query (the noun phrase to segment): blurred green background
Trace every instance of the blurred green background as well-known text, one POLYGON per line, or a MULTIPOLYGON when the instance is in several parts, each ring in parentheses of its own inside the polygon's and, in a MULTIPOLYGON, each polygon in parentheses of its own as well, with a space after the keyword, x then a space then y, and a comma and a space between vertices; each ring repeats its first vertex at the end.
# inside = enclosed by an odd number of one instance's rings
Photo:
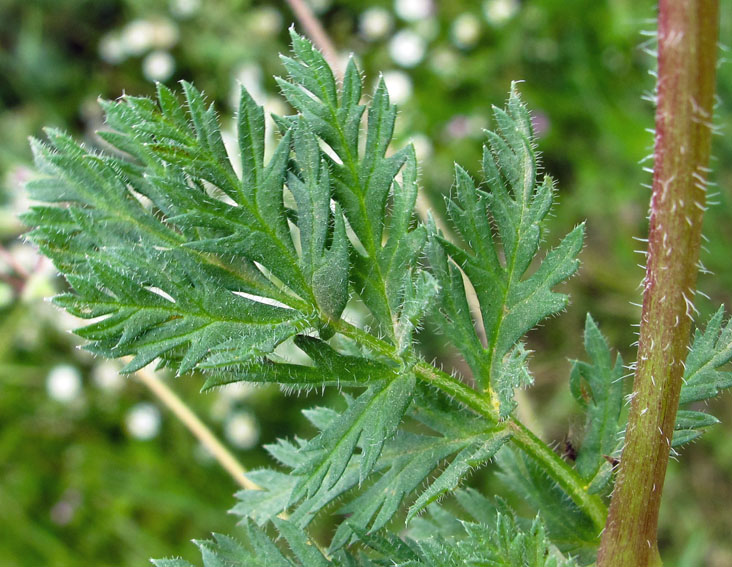
MULTIPOLYGON (((33 174, 27 136, 42 136, 42 126, 60 127, 93 144, 102 119, 96 98, 153 93, 155 81, 193 80, 215 102, 225 124, 230 124, 237 84, 243 83, 270 112, 287 112, 270 76, 283 73, 276 54, 287 50, 287 29, 294 18, 285 3, 229 0, 0 0, 0 519, 0 566, 142 566, 150 556, 180 555, 191 560, 198 554, 189 541, 214 531, 235 532, 234 520, 223 512, 231 506, 235 484, 188 433, 135 378, 119 378, 114 365, 87 355, 68 331, 76 323, 43 300, 65 285, 20 237, 24 229, 14 217, 27 207, 22 184, 33 174)), ((644 0, 507 0, 461 1, 399 0, 377 2, 309 0, 342 54, 354 51, 371 85, 381 71, 399 108, 397 142, 414 141, 421 161, 421 184, 436 210, 452 184, 453 160, 477 174, 483 128, 490 127, 490 106, 502 104, 512 80, 524 80, 520 88, 534 114, 545 169, 559 180, 559 204, 551 221, 554 238, 587 218, 588 232, 581 273, 567 285, 574 301, 566 314, 530 334, 536 385, 527 394, 527 417, 546 440, 561 444, 581 425, 567 390, 568 358, 581 356, 581 332, 585 311, 591 311, 614 346, 632 361, 633 324, 638 319, 642 257, 635 252, 645 231, 649 176, 639 163, 650 151, 653 108, 641 98, 653 90, 653 59, 645 51, 645 30, 653 29, 654 3, 644 0)), ((723 421, 671 463, 659 536, 670 566, 732 566, 732 395, 715 400, 711 411, 723 421)), ((316 398, 283 398, 277 390, 235 387, 199 396, 200 378, 173 380, 170 384, 232 448, 248 468, 267 462, 259 446, 280 436, 309 433, 299 412, 316 398)), ((700 287, 712 300, 698 299, 703 317, 732 296, 732 64, 720 64, 718 121, 725 135, 715 139, 716 206, 708 212, 703 262, 713 274, 702 276, 700 287)), ((722 0, 722 39, 732 37, 732 0, 722 0)), ((425 332, 425 348, 439 355, 439 345, 425 332)), ((494 485, 489 471, 474 481, 494 485)))

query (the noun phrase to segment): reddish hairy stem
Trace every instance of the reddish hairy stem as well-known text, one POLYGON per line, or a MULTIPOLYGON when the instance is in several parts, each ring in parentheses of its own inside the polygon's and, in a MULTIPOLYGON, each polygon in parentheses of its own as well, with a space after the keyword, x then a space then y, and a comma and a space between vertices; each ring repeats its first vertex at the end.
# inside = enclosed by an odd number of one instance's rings
POLYGON ((658 73, 654 175, 650 215, 649 239, 638 356, 631 407, 620 469, 598 558, 598 567, 641 567, 661 565, 657 547, 657 526, 662 491, 674 428, 693 314, 708 166, 710 154, 718 27, 718 0, 660 0, 659 5, 658 30, 658 73))

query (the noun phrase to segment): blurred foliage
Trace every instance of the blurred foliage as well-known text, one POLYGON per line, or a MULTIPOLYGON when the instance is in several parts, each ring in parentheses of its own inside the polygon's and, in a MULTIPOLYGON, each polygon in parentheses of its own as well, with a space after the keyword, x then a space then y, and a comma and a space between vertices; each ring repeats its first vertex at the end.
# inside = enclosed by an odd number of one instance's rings
MULTIPOLYGON (((153 93, 154 81, 191 80, 208 95, 225 118, 230 118, 232 93, 240 80, 274 113, 285 112, 270 75, 283 73, 276 54, 286 49, 286 30, 293 18, 283 3, 236 0, 0 0, 0 245, 0 359, 0 565, 140 565, 149 557, 192 553, 185 541, 215 531, 232 532, 233 519, 223 514, 236 487, 181 426, 162 410, 160 429, 147 439, 138 438, 131 417, 151 395, 131 378, 120 384, 101 378, 103 365, 75 348, 78 343, 64 330, 74 325, 40 299, 63 285, 18 237, 23 230, 13 216, 26 207, 21 186, 31 174, 27 136, 42 135, 42 126, 59 126, 95 144, 94 130, 102 127, 96 98, 153 93), (61 365, 72 365, 82 382, 73 399, 55 398, 48 374, 61 365)), ((452 182, 453 160, 477 173, 482 129, 489 126, 490 104, 501 104, 511 80, 523 79, 522 94, 535 117, 545 169, 559 180, 559 206, 551 222, 554 235, 587 218, 588 233, 581 274, 567 285, 574 302, 568 313, 530 335, 537 384, 528 394, 537 414, 526 416, 548 440, 569 441, 578 425, 567 389, 568 356, 579 356, 584 313, 590 310, 627 361, 634 359, 632 325, 638 319, 640 261, 634 236, 644 235, 649 176, 638 162, 651 151, 653 107, 640 96, 653 90, 653 58, 644 52, 643 30, 653 29, 653 2, 570 0, 408 1, 310 0, 341 52, 355 51, 371 82, 382 71, 400 108, 398 139, 414 139, 421 162, 421 182, 432 206, 439 210, 452 182)), ((684 567, 732 565, 732 507, 731 400, 722 398, 714 410, 724 421, 671 465, 660 533, 670 563, 684 567)), ((177 379, 173 386, 219 434, 247 446, 247 424, 261 430, 260 444, 304 428, 299 411, 309 400, 283 399, 273 390, 227 391, 199 396, 200 379, 177 379)), ((703 317, 720 301, 730 306, 732 217, 732 64, 720 68, 718 122, 725 136, 715 139, 717 194, 707 216, 705 265, 714 274, 702 276, 699 287, 713 299, 697 301, 703 317)), ((722 0, 722 38, 732 37, 732 0, 722 0)), ((436 338, 424 332, 425 351, 451 362, 436 338)), ((265 459, 259 450, 240 450, 242 461, 251 468, 265 459)), ((490 472, 475 481, 496 483, 490 472)))

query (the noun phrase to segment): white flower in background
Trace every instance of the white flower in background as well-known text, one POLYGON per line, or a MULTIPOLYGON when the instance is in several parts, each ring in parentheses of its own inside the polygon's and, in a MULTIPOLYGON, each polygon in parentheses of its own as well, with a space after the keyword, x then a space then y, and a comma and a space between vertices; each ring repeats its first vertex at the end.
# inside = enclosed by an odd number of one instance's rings
POLYGON ((481 22, 476 16, 470 13, 462 13, 453 22, 451 27, 450 34, 453 41, 458 47, 466 49, 474 46, 480 38, 481 30, 481 22))
POLYGON ((145 20, 134 20, 126 25, 122 30, 120 37, 124 51, 129 55, 140 55, 152 47, 152 42, 154 33, 154 25, 151 21, 145 20))
POLYGON ((502 25, 512 18, 518 11, 520 6, 518 0, 486 0, 483 5, 483 9, 486 20, 491 24, 497 26, 502 25))
POLYGON ((359 29, 361 34, 366 40, 375 41, 383 38, 389 34, 393 26, 393 19, 390 13, 384 8, 375 7, 366 10, 361 15, 359 19, 359 29))
POLYGON ((160 430, 161 424, 161 416, 160 412, 156 406, 147 402, 141 402, 132 407, 127 413, 125 420, 126 427, 129 434, 133 437, 140 440, 150 440, 157 436, 160 430))
POLYGON ((257 445, 260 433, 259 426, 255 418, 251 413, 240 411, 230 416, 225 425, 225 436, 230 443, 240 449, 249 449, 257 445))
POLYGON ((111 392, 117 392, 125 385, 125 378, 120 374, 118 365, 111 361, 102 361, 94 366, 91 374, 94 384, 100 389, 111 392))
POLYGON ((262 86, 262 71, 261 67, 253 63, 244 63, 237 68, 233 75, 233 86, 230 98, 231 104, 234 109, 238 108, 240 96, 240 87, 243 86, 250 94, 257 104, 263 105, 266 99, 267 95, 262 86))
POLYGON ((181 19, 189 18, 195 15, 199 10, 201 6, 201 0, 170 0, 169 5, 169 10, 174 17, 181 19))
POLYGON ((389 54, 394 62, 403 67, 411 68, 420 63, 424 57, 426 49, 426 41, 419 35, 411 30, 406 29, 398 32, 394 35, 389 43, 389 54))
POLYGON ((75 400, 80 396, 82 389, 82 380, 80 372, 76 367, 69 365, 58 365, 51 369, 46 379, 46 389, 49 396, 54 400, 63 403, 69 403, 75 400))
POLYGON ((413 88, 411 79, 408 74, 402 71, 388 71, 383 74, 383 78, 387 88, 391 102, 395 104, 402 104, 408 100, 411 97, 413 88))
POLYGON ((179 38, 179 32, 175 23, 167 19, 151 20, 146 20, 138 19, 129 23, 123 28, 119 37, 123 51, 130 56, 139 56, 151 49, 155 49, 162 50, 169 49, 177 43, 179 38))
POLYGON ((102 60, 110 64, 118 64, 122 62, 126 59, 127 55, 126 45, 120 35, 117 33, 111 32, 102 37, 99 46, 99 54, 102 60))
POLYGON ((175 67, 175 61, 171 54, 166 51, 153 51, 145 57, 142 63, 142 68, 144 76, 149 80, 155 82, 163 82, 169 79, 173 74, 175 67))
POLYGON ((274 36, 279 33, 282 27, 282 16, 279 10, 271 6, 265 6, 251 11, 248 20, 249 28, 262 37, 274 36))
POLYGON ((422 133, 416 133, 410 140, 414 147, 417 159, 421 161, 430 157, 433 152, 433 146, 429 137, 422 133))
POLYGON ((179 31, 177 25, 173 22, 167 19, 160 19, 155 21, 154 19, 151 31, 151 47, 155 49, 165 50, 174 47, 177 43, 179 39, 179 31))
POLYGON ((251 395, 256 390, 256 386, 254 384, 247 382, 236 382, 225 386, 220 389, 220 395, 232 401, 240 401, 245 399, 251 395))
POLYGON ((434 6, 432 0, 395 0, 394 9, 398 16, 404 20, 412 22, 429 17, 434 12, 434 6))

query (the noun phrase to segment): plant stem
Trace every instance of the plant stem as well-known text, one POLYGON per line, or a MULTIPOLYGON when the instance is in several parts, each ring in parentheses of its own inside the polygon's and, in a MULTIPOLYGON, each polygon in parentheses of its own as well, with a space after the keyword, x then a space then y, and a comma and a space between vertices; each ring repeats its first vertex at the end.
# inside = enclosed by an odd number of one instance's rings
POLYGON ((439 389, 446 394, 470 408, 493 423, 499 423, 500 418, 489 398, 446 373, 437 369, 431 365, 426 363, 420 363, 415 366, 416 376, 423 381, 439 389))
POLYGON ((660 0, 658 21, 658 76, 653 185, 651 202, 648 253, 638 354, 632 401, 620 469, 598 558, 598 567, 641 567, 662 565, 657 547, 657 525, 662 491, 670 450, 691 326, 710 151, 718 27, 718 0, 660 0))
MULTIPOLYGON (((606 508, 599 496, 588 493, 586 484, 573 468, 572 468, 547 445, 537 437, 524 425, 515 418, 511 418, 507 423, 512 434, 511 439, 517 446, 541 465, 543 470, 561 487, 578 507, 588 516, 599 531, 604 527, 607 513, 606 508)), ((429 364, 422 362, 416 365, 414 370, 418 379, 440 390, 493 423, 499 423, 499 417, 489 399, 453 377, 429 364)), ((358 328, 340 320, 337 324, 337 331, 367 346, 373 350, 395 361, 399 360, 393 346, 358 328)))
POLYGON ((144 368, 135 373, 139 380, 153 392, 158 398, 184 425, 206 448, 219 463, 233 478, 242 488, 257 490, 258 486, 246 478, 246 470, 226 447, 188 406, 151 370, 144 368))
POLYGON ((543 471, 558 484, 579 508, 590 518, 598 533, 602 530, 605 524, 607 515, 607 508, 599 496, 595 494, 589 494, 587 484, 580 476, 575 469, 571 467, 522 423, 517 418, 510 418, 509 425, 512 435, 512 441, 527 454, 542 465, 543 471))

